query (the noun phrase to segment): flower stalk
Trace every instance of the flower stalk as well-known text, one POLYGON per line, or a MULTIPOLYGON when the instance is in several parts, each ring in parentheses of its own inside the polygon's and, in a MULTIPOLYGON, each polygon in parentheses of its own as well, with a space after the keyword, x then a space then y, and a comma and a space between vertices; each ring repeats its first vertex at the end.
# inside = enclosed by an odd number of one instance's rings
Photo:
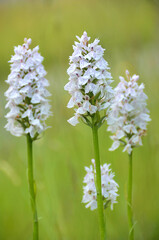
POLYGON ((33 217, 33 240, 37 240, 39 239, 38 228, 38 219, 36 203, 36 195, 35 182, 34 178, 33 163, 33 142, 29 134, 27 134, 27 143, 28 161, 28 179, 29 189, 31 205, 32 209, 33 217))
POLYGON ((23 45, 19 45, 14 48, 14 54, 9 62, 12 63, 10 67, 11 71, 6 81, 9 85, 8 89, 5 93, 7 100, 6 108, 9 108, 10 110, 5 117, 7 118, 7 123, 5 127, 12 135, 20 137, 20 136, 25 135, 27 138, 28 162, 28 178, 30 197, 33 216, 34 229, 33 232, 33 240, 38 240, 38 219, 36 205, 36 195, 34 178, 33 169, 33 157, 32 155, 33 141, 38 139, 43 132, 48 128, 45 121, 51 114, 49 100, 46 98, 51 95, 46 88, 49 84, 48 80, 45 78, 46 72, 42 63, 43 59, 39 52, 39 45, 32 49, 30 47, 32 40, 25 38, 23 45))
POLYGON ((108 114, 107 124, 108 122, 108 129, 112 134, 111 139, 113 140, 113 144, 109 150, 112 151, 116 150, 119 146, 123 146, 123 152, 127 152, 129 156, 128 184, 127 210, 128 212, 129 236, 129 240, 134 240, 134 225, 133 221, 132 200, 132 152, 135 147, 142 146, 142 138, 146 135, 148 123, 151 121, 148 108, 147 107, 147 96, 144 92, 144 83, 138 84, 139 76, 135 74, 132 77, 127 69, 126 71, 126 79, 123 77, 119 77, 120 81, 114 90, 115 94, 108 114))
POLYGON ((133 182, 131 181, 133 181, 132 166, 132 151, 129 155, 129 169, 128 173, 129 171, 128 182, 128 191, 127 206, 128 217, 129 229, 129 240, 133 240, 134 238, 134 233, 133 218, 132 200, 132 186, 133 182))
POLYGON ((105 240, 106 238, 106 230, 104 218, 104 210, 102 196, 101 181, 101 177, 100 160, 99 146, 98 135, 98 128, 94 122, 93 120, 92 129, 93 137, 94 153, 95 157, 96 175, 96 182, 97 196, 98 214, 99 220, 100 232, 101 240, 105 240))
POLYGON ((67 71, 69 78, 69 82, 65 85, 64 89, 70 93, 71 97, 67 105, 68 108, 74 108, 75 114, 68 121, 71 125, 76 126, 80 120, 88 126, 92 128, 94 149, 95 161, 89 168, 85 168, 87 173, 84 179, 85 186, 84 187, 84 194, 82 202, 86 204, 86 208, 90 207, 91 211, 98 208, 99 221, 101 240, 106 240, 104 214, 104 208, 106 208, 108 202, 111 202, 111 208, 116 201, 117 193, 117 185, 113 179, 114 175, 110 174, 109 166, 105 163, 102 167, 100 164, 100 159, 98 137, 98 129, 106 120, 106 113, 110 106, 113 95, 113 90, 110 84, 113 82, 107 61, 104 58, 104 49, 99 45, 99 41, 97 38, 90 44, 90 38, 85 31, 82 36, 77 38, 79 42, 75 41, 75 45, 73 47, 74 52, 70 58, 70 65, 67 71), (112 188, 112 192, 108 189, 112 188), (101 173, 103 174, 101 178, 101 173))

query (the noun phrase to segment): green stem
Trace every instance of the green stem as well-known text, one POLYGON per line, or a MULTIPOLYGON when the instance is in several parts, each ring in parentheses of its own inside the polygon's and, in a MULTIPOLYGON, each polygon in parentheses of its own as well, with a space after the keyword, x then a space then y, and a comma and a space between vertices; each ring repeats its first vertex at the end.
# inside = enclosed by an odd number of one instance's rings
POLYGON ((133 218, 132 203, 132 151, 129 155, 129 169, 128 184, 128 192, 127 207, 128 215, 129 231, 129 240, 134 240, 134 233, 133 218))
POLYGON ((92 127, 93 136, 94 152, 95 156, 96 174, 96 180, 97 196, 98 214, 99 220, 100 232, 101 240, 105 240, 106 238, 105 224, 104 217, 104 211, 102 195, 101 182, 101 177, 100 160, 99 148, 98 135, 98 129, 97 127, 93 122, 92 127))
POLYGON ((28 158, 28 175, 29 189, 31 204, 33 216, 33 226, 34 224, 33 231, 33 240, 37 240, 39 239, 38 234, 38 219, 36 205, 36 200, 35 185, 33 171, 33 155, 32 146, 33 142, 29 134, 27 136, 27 142, 28 158))

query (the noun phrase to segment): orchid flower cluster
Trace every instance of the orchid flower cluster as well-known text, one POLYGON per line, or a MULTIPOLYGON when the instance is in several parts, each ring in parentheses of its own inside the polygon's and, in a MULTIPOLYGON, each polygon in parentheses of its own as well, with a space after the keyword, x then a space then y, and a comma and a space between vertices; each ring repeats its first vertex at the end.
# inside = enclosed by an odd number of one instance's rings
POLYGON ((143 92, 144 86, 142 82, 139 86, 138 82, 139 76, 137 75, 130 76, 128 70, 126 70, 126 75, 128 82, 122 77, 119 78, 120 82, 115 89, 114 98, 113 102, 110 107, 107 121, 109 126, 108 127, 108 131, 110 131, 114 134, 110 137, 114 142, 109 150, 112 151, 118 148, 121 144, 124 145, 123 152, 126 151, 130 154, 133 148, 139 145, 142 145, 142 138, 146 133, 147 127, 147 123, 151 120, 149 114, 149 110, 147 109, 147 105, 146 101, 148 96, 143 92))
MULTIPOLYGON (((117 193, 118 191, 118 185, 113 178, 114 178, 115 175, 111 172, 110 165, 105 163, 102 167, 101 165, 101 177, 102 193, 104 208, 106 208, 110 202, 111 209, 113 209, 113 204, 117 202, 116 199, 118 195, 117 193)), ((92 159, 92 165, 89 166, 91 167, 85 167, 85 169, 87 173, 85 177, 83 182, 86 184, 83 189, 84 189, 84 195, 82 201, 82 202, 87 204, 85 208, 89 208, 89 206, 91 210, 97 209, 97 193, 95 181, 96 176, 95 161, 96 160, 92 159)))
MULTIPOLYGON (((110 206, 112 210, 114 203, 117 203, 118 191, 119 186, 114 179, 115 176, 111 169, 109 164, 100 165, 100 160, 98 136, 98 129, 107 119, 108 129, 113 135, 111 137, 113 143, 110 149, 112 151, 123 145, 124 147, 123 152, 127 151, 129 155, 129 171, 128 210, 131 240, 133 235, 132 192, 132 149, 142 144, 142 138, 146 133, 147 125, 150 120, 149 111, 147 108, 147 96, 144 92, 144 83, 138 84, 139 75, 130 76, 128 69, 126 72, 126 81, 124 77, 119 77, 120 82, 113 91, 111 84, 113 82, 107 61, 103 58, 105 50, 99 45, 100 40, 96 39, 90 44, 90 39, 85 31, 81 37, 76 36, 78 40, 73 47, 74 52, 70 58, 70 65, 67 71, 69 78, 69 82, 65 85, 64 89, 70 93, 71 97, 67 105, 68 108, 74 108, 75 111, 74 116, 67 121, 74 126, 81 120, 92 129, 95 160, 92 158, 90 167, 85 167, 86 173, 84 178, 83 197, 82 202, 86 204, 86 208, 93 210, 98 209, 101 235, 101 239, 105 239, 105 230, 104 209, 110 206)), ((10 109, 6 116, 8 122, 5 127, 12 135, 18 136, 27 135, 28 157, 28 173, 29 189, 33 214, 34 231, 33 232, 34 239, 38 239, 38 219, 36 205, 35 183, 33 172, 33 163, 32 144, 47 127, 45 121, 51 114, 48 97, 51 95, 46 88, 49 84, 46 78, 46 72, 42 63, 43 59, 39 52, 39 46, 30 50, 31 39, 24 39, 23 45, 14 48, 15 55, 11 57, 11 72, 6 81, 9 85, 8 89, 5 93, 7 100, 6 108, 10 109)))
MULTIPOLYGON (((75 116, 71 118, 67 121, 74 126, 79 122, 80 117, 87 125, 91 125, 89 118, 94 114, 100 111, 108 108, 113 95, 113 91, 111 86, 112 80, 111 73, 107 71, 109 70, 107 61, 103 59, 104 50, 99 44, 98 46, 99 40, 95 39, 93 43, 89 43, 90 37, 88 37, 86 32, 84 32, 81 38, 77 36, 79 42, 75 42, 75 46, 72 47, 74 51, 70 59, 70 66, 67 71, 69 78, 69 82, 65 85, 65 89, 71 94, 71 98, 67 106, 69 108, 75 108, 75 116)), ((106 119, 103 117, 103 121, 106 119)))
POLYGON ((50 110, 50 106, 49 102, 47 98, 50 94, 46 89, 47 86, 49 86, 47 79, 45 79, 46 72, 42 64, 43 58, 38 52, 40 46, 36 46, 32 51, 29 47, 31 43, 31 39, 26 39, 25 37, 23 45, 14 48, 15 55, 11 59, 9 62, 11 63, 11 71, 6 82, 10 85, 8 90, 5 93, 8 102, 5 107, 10 109, 10 112, 6 116, 8 122, 5 127, 9 131, 15 136, 19 136, 29 133, 32 139, 36 139, 39 134, 43 132, 46 128, 45 121, 51 113, 50 110))

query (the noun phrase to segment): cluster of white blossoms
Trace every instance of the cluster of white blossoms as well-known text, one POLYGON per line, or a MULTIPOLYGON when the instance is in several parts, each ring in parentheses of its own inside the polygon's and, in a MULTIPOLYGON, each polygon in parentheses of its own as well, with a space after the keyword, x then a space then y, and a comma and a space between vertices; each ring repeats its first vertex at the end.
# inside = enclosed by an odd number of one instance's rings
POLYGON ((10 108, 10 112, 6 116, 8 122, 5 127, 12 134, 16 136, 20 136, 23 134, 30 134, 31 138, 35 138, 42 132, 47 128, 45 122, 45 121, 51 113, 50 110, 50 105, 47 98, 51 94, 45 88, 50 85, 45 78, 46 72, 42 64, 43 58, 38 52, 40 46, 36 46, 32 51, 29 47, 31 43, 31 39, 26 39, 25 37, 23 45, 14 48, 15 55, 13 56, 9 62, 11 63, 11 71, 6 82, 10 85, 8 90, 5 93, 7 100, 6 108, 10 108))
MULTIPOLYGON (((101 166, 101 177, 102 193, 104 208, 106 208, 110 202, 111 209, 113 209, 113 204, 117 202, 116 199, 118 195, 117 193, 118 191, 118 185, 113 179, 115 175, 111 172, 110 165, 111 164, 103 164, 105 165, 101 166)), ((95 180, 96 176, 95 161, 96 160, 92 159, 92 165, 89 166, 91 167, 85 167, 85 169, 87 173, 85 177, 83 182, 86 184, 83 189, 84 189, 84 195, 82 201, 82 202, 87 204, 85 208, 89 208, 89 206, 91 210, 97 209, 97 197, 96 184, 95 180)))
POLYGON ((138 84, 139 75, 134 75, 131 77, 127 69, 126 71, 127 82, 123 77, 119 77, 120 82, 115 89, 114 99, 111 105, 107 120, 108 124, 108 131, 111 131, 114 135, 110 137, 114 141, 111 148, 108 150, 112 151, 118 148, 120 144, 124 145, 123 151, 127 151, 129 155, 133 148, 137 146, 142 145, 142 138, 146 133, 147 127, 147 123, 151 120, 149 114, 149 110, 147 109, 147 105, 146 101, 148 96, 143 92, 144 87, 143 83, 139 85, 138 84))
POLYGON ((109 107, 113 92, 112 87, 109 85, 112 83, 112 79, 111 74, 108 70, 109 69, 107 61, 105 61, 103 57, 104 53, 104 49, 99 45, 98 46, 99 40, 95 39, 93 43, 89 43, 90 38, 85 31, 80 39, 77 35, 79 42, 75 42, 75 46, 72 47, 74 51, 70 59, 70 66, 67 71, 69 78, 69 82, 65 86, 65 90, 67 90, 72 96, 67 106, 69 108, 75 108, 75 116, 69 119, 68 122, 74 126, 78 123, 79 118, 85 119, 85 117, 90 116, 97 112, 105 109, 109 107))

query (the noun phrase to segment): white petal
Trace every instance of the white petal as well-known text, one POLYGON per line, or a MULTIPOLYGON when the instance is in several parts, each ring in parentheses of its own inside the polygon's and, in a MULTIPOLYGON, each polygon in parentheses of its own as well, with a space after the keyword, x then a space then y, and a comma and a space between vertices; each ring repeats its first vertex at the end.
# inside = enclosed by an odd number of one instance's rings
POLYGON ((74 107, 75 103, 73 98, 72 96, 67 105, 68 108, 70 108, 74 107))
POLYGON ((73 117, 68 120, 67 120, 72 126, 76 126, 79 122, 77 117, 75 116, 73 117))
POLYGON ((111 147, 110 149, 109 147, 109 151, 113 151, 117 149, 120 145, 120 142, 118 141, 114 141, 111 147))

